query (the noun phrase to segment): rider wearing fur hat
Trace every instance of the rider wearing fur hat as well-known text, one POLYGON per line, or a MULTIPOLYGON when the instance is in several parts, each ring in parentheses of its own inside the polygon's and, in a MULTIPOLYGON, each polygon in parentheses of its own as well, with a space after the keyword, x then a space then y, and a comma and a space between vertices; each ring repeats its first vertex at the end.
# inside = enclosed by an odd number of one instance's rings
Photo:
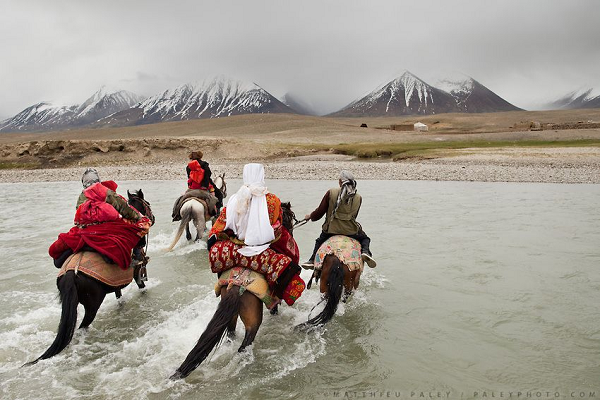
POLYGON ((211 177, 212 173, 208 162, 202 160, 203 152, 198 150, 199 151, 194 151, 189 154, 189 158, 190 160, 186 167, 186 171, 188 179, 188 189, 191 190, 198 189, 207 191, 213 194, 217 197, 217 209, 221 209, 222 205, 223 195, 219 189, 215 187, 211 177))

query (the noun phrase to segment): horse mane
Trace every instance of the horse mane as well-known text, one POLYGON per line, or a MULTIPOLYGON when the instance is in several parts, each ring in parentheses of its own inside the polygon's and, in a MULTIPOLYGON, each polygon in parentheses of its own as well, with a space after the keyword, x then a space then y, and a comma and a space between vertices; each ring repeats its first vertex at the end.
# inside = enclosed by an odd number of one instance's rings
POLYGON ((281 202, 282 212, 282 224, 293 236, 294 223, 299 222, 296 218, 294 213, 291 208, 292 207, 290 202, 281 202))
POLYGON ((128 197, 128 204, 137 210, 143 215, 147 217, 151 220, 151 225, 154 225, 155 219, 151 209, 150 204, 147 200, 144 199, 144 194, 141 188, 132 192, 127 191, 128 197))

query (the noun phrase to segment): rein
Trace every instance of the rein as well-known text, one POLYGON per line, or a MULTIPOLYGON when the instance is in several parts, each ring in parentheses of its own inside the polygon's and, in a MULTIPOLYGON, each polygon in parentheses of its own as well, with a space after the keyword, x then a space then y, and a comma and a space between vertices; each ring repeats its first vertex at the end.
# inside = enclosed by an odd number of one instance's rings
POLYGON ((293 226, 295 228, 300 227, 304 225, 309 222, 309 219, 300 220, 300 221, 295 218, 294 219, 295 222, 293 226))
MULTIPOLYGON (((155 218, 150 206, 150 203, 136 194, 130 194, 130 200, 135 200, 139 201, 142 205, 144 210, 143 211, 143 212, 140 211, 143 215, 150 219, 151 223, 151 227, 155 222, 155 218)), ((148 248, 149 244, 149 231, 146 235, 146 245, 143 253, 147 253, 148 248)), ((131 205, 129 201, 127 202, 131 205)))

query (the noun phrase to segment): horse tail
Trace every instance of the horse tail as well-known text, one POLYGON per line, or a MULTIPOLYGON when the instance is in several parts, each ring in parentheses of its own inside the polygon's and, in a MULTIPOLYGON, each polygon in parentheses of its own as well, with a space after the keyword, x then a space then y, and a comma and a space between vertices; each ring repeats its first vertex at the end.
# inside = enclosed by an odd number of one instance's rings
POLYGON ((40 360, 49 358, 54 356, 61 352, 71 341, 76 327, 77 318, 78 296, 75 280, 75 273, 72 271, 67 271, 59 280, 57 285, 59 290, 60 298, 62 305, 62 310, 61 317, 56 338, 49 348, 37 359, 24 365, 31 365, 35 364, 40 360))
POLYGON ((170 378, 171 380, 185 378, 199 366, 217 346, 225 335, 227 327, 238 313, 240 308, 241 298, 239 286, 233 286, 224 296, 221 300, 212 318, 196 344, 184 361, 170 378))
POLYGON ((334 315, 336 311, 343 293, 344 269, 342 264, 337 257, 333 257, 333 261, 331 264, 327 283, 326 302, 325 306, 321 313, 310 319, 306 323, 301 325, 307 326, 310 325, 316 326, 317 325, 322 325, 329 321, 334 315))
POLYGON ((192 207, 190 206, 186 207, 184 206, 190 202, 184 204, 181 208, 180 213, 182 218, 175 237, 173 241, 170 245, 165 251, 168 252, 172 250, 178 242, 182 235, 185 228, 192 219, 192 207))

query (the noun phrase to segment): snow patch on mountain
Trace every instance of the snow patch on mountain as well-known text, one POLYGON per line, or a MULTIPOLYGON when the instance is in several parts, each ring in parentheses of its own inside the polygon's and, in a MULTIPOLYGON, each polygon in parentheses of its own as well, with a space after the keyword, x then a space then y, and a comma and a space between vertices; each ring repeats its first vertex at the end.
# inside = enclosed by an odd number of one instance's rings
POLYGON ((0 131, 4 132, 13 131, 38 131, 58 129, 65 129, 87 125, 115 113, 129 108, 143 100, 139 95, 123 90, 114 90, 103 87, 80 105, 60 105, 45 101, 30 106, 13 117, 0 122, 0 131))
MULTIPOLYGON (((228 78, 221 75, 198 82, 184 84, 151 97, 135 106, 140 111, 139 124, 148 121, 169 121, 202 118, 215 118, 234 115, 252 113, 285 112, 294 112, 256 84, 228 78)), ((117 119, 125 116, 117 115, 117 119)))

